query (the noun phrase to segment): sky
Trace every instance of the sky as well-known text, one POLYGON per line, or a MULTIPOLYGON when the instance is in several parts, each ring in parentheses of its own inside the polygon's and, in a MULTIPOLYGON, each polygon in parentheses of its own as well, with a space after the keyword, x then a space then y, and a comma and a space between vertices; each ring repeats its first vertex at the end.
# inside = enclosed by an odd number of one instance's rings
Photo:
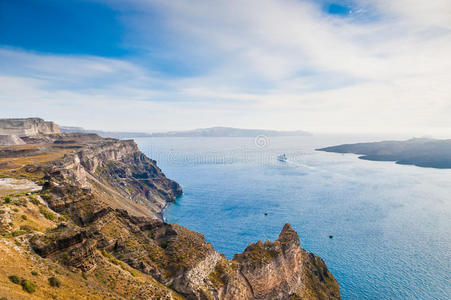
POLYGON ((336 0, 127 0, 0 0, 0 117, 41 117, 65 125, 104 130, 149 132, 223 126, 336 133, 406 133, 414 135, 451 136, 451 0, 336 0))

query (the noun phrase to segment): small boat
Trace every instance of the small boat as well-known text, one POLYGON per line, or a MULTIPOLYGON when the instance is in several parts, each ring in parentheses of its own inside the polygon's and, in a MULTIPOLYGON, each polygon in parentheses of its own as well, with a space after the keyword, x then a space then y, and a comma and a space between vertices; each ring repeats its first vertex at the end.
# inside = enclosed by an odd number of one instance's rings
POLYGON ((286 154, 281 154, 283 155, 279 155, 277 158, 278 160, 282 162, 286 162, 287 160, 287 158, 286 154))
POLYGON ((264 215, 267 216, 268 214, 269 213, 265 212, 264 215))
POLYGON ((333 235, 329 235, 329 237, 331 240, 334 236, 333 235))

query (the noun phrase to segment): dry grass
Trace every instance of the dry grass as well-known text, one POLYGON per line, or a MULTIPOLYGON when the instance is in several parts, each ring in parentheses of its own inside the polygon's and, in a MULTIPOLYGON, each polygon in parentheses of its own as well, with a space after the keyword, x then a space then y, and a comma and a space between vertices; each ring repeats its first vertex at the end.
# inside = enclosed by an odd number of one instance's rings
POLYGON ((1 212, 0 217, 2 221, 6 220, 8 224, 7 234, 0 238, 0 298, 5 297, 9 299, 153 299, 166 299, 170 295, 175 299, 185 299, 173 291, 159 283, 149 275, 144 274, 120 261, 105 251, 103 255, 99 250, 97 257, 97 267, 88 274, 83 274, 77 270, 71 270, 60 264, 55 260, 42 258, 33 252, 30 248, 27 240, 31 232, 45 232, 57 226, 59 222, 47 219, 40 211, 42 204, 33 204, 30 197, 23 195, 10 196, 11 202, 6 204, 2 201, 0 207, 1 212), (8 277, 13 275, 30 281, 36 286, 36 290, 30 295, 20 284, 13 283, 8 277), (58 287, 51 285, 49 281, 51 277, 56 277, 60 283, 58 287), (16 237, 11 233, 22 231, 16 237))

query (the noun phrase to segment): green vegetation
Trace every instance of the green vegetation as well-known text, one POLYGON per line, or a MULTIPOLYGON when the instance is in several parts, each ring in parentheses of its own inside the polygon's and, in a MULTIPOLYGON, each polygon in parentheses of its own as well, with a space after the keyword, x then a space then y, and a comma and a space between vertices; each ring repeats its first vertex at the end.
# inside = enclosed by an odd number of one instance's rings
POLYGON ((20 230, 25 231, 27 233, 28 233, 32 232, 36 230, 35 228, 29 225, 22 225, 21 227, 20 225, 20 230))
POLYGON ((66 264, 70 261, 70 255, 66 252, 65 252, 60 255, 61 263, 66 264))
POLYGON ((35 183, 40 186, 45 186, 43 185, 47 182, 46 181, 41 179, 42 180, 39 180, 35 183))
POLYGON ((114 258, 113 257, 112 255, 108 253, 104 248, 102 251, 102 255, 110 259, 114 258))
POLYGON ((36 288, 36 285, 31 281, 23 278, 19 278, 19 277, 15 275, 12 275, 8 277, 10 281, 14 283, 15 284, 21 285, 24 291, 31 293, 35 292, 36 288))
POLYGON ((44 217, 52 221, 54 221, 56 219, 56 215, 48 210, 44 207, 40 207, 40 211, 43 216, 44 214, 44 217))
POLYGON ((61 285, 61 283, 59 279, 53 276, 53 277, 48 278, 48 279, 50 286, 55 287, 60 287, 61 285))
POLYGON ((166 249, 168 245, 167 241, 162 241, 160 244, 160 246, 164 249, 166 249))
POLYGON ((7 204, 12 202, 11 198, 9 197, 4 197, 4 203, 6 203, 7 204))
POLYGON ((39 205, 40 203, 40 201, 34 197, 32 196, 29 197, 31 203, 35 205, 39 205))
POLYGON ((23 290, 24 290, 29 293, 31 293, 35 292, 36 288, 36 285, 32 282, 31 281, 26 279, 22 279, 21 285, 22 285, 23 290))
POLYGON ((132 269, 129 270, 130 274, 134 277, 136 277, 140 274, 138 272, 132 269))
MULTIPOLYGON (((15 199, 14 203, 13 201, 14 205, 18 206, 22 206, 26 207, 27 205, 27 200, 23 198, 18 198, 20 199, 15 199)), ((16 195, 19 196, 21 195, 16 195)))
POLYGON ((49 193, 45 192, 43 193, 41 193, 41 197, 46 201, 49 202, 47 201, 51 200, 51 197, 49 193))
POLYGON ((27 231, 23 230, 17 230, 13 232, 12 231, 12 236, 15 237, 22 235, 27 233, 27 231))
POLYGON ((34 276, 37 276, 38 274, 38 272, 37 271, 33 271, 30 273, 34 276))
POLYGON ((14 275, 12 275, 8 277, 10 281, 16 284, 20 284, 21 280, 18 276, 14 275))

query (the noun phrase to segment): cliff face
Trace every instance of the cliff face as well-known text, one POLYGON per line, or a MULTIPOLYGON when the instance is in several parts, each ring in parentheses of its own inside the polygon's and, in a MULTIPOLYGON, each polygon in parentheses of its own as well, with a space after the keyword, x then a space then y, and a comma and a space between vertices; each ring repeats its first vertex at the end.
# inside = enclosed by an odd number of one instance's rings
POLYGON ((20 137, 25 136, 34 136, 42 134, 53 134, 61 132, 59 126, 52 122, 48 122, 43 120, 39 118, 25 118, 23 119, 0 119, 0 135, 15 135, 20 137))
MULTIPOLYGON (((91 195, 103 200, 109 207, 125 209, 137 216, 160 216, 159 214, 169 201, 174 201, 182 192, 181 187, 175 182, 165 177, 161 170, 156 166, 156 162, 148 158, 140 152, 135 142, 130 140, 120 141, 113 139, 103 139, 91 134, 91 139, 85 137, 85 145, 79 150, 66 154, 61 160, 43 165, 39 169, 47 174, 48 184, 45 189, 50 196, 48 200, 50 207, 56 210, 63 210, 68 207, 74 202, 80 201, 80 198, 68 197, 62 186, 69 185, 74 189, 81 188, 90 191, 91 195)), ((52 143, 58 147, 65 148, 81 147, 75 143, 73 134, 52 136, 56 139, 52 143)))
MULTIPOLYGON (((57 134, 44 137, 47 143, 11 147, 0 152, 0 167, 2 163, 1 152, 15 166, 0 170, 0 176, 26 178, 42 185, 42 190, 29 195, 12 195, 12 203, 22 203, 26 207, 18 212, 8 209, 8 219, 4 219, 7 228, 3 233, 3 239, 21 239, 23 251, 31 253, 23 259, 24 264, 31 264, 27 258, 45 264, 54 263, 53 268, 64 268, 59 274, 74 274, 63 278, 69 283, 71 278, 82 275, 87 282, 85 288, 81 285, 70 286, 67 292, 84 293, 95 285, 97 296, 143 299, 155 298, 168 299, 186 298, 191 299, 340 299, 338 284, 321 259, 302 249, 296 232, 287 223, 276 241, 259 242, 249 245, 245 251, 229 261, 199 234, 176 224, 168 224, 162 221, 160 213, 168 201, 174 201, 181 192, 179 184, 166 178, 154 162, 141 153, 133 141, 121 141, 83 134, 57 134), (43 226, 27 227, 19 222, 32 222, 43 226), (26 235, 17 235, 23 226, 28 230, 26 235), (15 218, 15 213, 26 214, 26 218, 15 218), (126 286, 120 284, 121 281, 128 282, 126 286), (23 220, 16 223, 10 220, 23 220)), ((48 298, 49 294, 42 288, 33 295, 37 298, 48 298)), ((19 271, 8 264, 5 269, 19 271)), ((0 275, 0 297, 2 290, 2 279, 0 275)), ((50 272, 47 267, 41 272, 50 272)), ((13 285, 6 290, 17 288, 13 285)), ((14 247, 7 252, 16 251, 14 247)))

